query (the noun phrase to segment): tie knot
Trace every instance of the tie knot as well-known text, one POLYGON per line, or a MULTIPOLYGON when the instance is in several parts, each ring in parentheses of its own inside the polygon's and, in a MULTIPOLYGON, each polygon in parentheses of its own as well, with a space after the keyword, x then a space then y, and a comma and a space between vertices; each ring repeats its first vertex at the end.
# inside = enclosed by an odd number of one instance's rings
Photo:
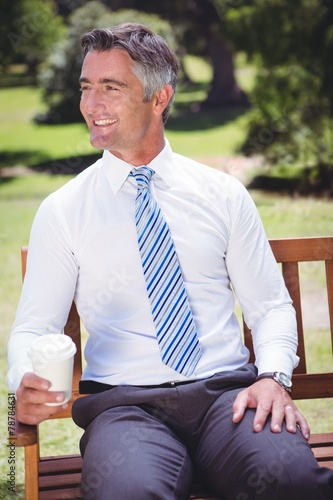
POLYGON ((148 167, 143 166, 137 169, 134 168, 131 172, 131 173, 135 178, 137 182, 138 188, 139 189, 148 189, 149 185, 149 182, 151 178, 154 173, 154 171, 148 167))

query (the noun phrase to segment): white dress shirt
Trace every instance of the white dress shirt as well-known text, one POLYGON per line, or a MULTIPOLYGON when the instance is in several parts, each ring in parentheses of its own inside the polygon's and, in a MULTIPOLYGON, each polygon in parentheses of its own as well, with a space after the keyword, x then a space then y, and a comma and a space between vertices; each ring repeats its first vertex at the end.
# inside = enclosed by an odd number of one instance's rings
MULTIPOLYGON (((24 373, 32 370, 28 354, 29 345, 35 336, 62 331, 73 298, 89 336, 85 349, 86 367, 82 378, 110 384, 148 385, 188 379, 162 363, 152 320, 138 248, 134 213, 137 188, 135 179, 128 176, 133 166, 105 151, 101 159, 44 200, 36 215, 30 236, 27 271, 20 301, 8 346, 9 368, 7 382, 11 390, 16 390, 24 373)), ((242 342, 240 328, 234 313, 234 290, 238 298, 248 326, 252 329, 258 372, 282 371, 290 375, 298 360, 296 355, 297 339, 294 309, 269 245, 254 203, 241 183, 235 178, 174 153, 166 140, 165 148, 149 165, 155 172, 150 185, 152 195, 157 201, 169 225, 180 262, 203 354, 191 379, 206 378, 217 372, 236 369, 248 363, 249 354, 242 342)))

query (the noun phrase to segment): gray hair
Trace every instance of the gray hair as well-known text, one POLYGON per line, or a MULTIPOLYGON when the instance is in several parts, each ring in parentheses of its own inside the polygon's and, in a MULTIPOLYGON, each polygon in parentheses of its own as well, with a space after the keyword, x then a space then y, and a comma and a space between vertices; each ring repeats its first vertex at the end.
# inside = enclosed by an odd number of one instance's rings
POLYGON ((164 111, 162 116, 164 125, 166 123, 175 95, 177 76, 179 66, 176 58, 164 39, 160 36, 154 33, 144 25, 132 23, 126 23, 110 28, 95 29, 83 36, 81 42, 83 56, 86 57, 87 53, 94 50, 100 52, 116 49, 121 49, 126 51, 134 62, 133 67, 133 71, 142 83, 144 96, 143 101, 148 102, 153 98, 154 94, 162 89, 166 84, 170 84, 173 90, 173 95, 164 111))

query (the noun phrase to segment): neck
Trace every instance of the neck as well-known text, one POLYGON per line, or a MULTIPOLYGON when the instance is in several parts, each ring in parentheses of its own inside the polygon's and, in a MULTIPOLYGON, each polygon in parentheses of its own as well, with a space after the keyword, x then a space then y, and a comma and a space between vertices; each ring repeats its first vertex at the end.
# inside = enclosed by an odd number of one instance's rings
POLYGON ((164 133, 162 132, 159 136, 148 142, 146 140, 144 145, 137 144, 135 148, 129 149, 125 151, 111 150, 110 151, 113 155, 130 164, 134 166, 142 166, 147 165, 164 149, 165 145, 164 133))

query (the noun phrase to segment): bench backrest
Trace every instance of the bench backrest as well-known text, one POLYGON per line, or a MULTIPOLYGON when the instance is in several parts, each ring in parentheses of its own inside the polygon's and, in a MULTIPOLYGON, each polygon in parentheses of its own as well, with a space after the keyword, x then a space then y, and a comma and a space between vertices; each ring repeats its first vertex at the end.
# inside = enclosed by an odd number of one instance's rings
MULTIPOLYGON (((303 326, 299 264, 303 262, 312 262, 323 261, 325 265, 326 282, 328 309, 329 313, 331 346, 333 352, 333 237, 317 237, 312 238, 298 238, 269 240, 277 262, 281 263, 283 276, 293 302, 296 312, 299 342, 298 353, 300 360, 300 364, 295 370, 293 377, 293 399, 307 399, 333 397, 333 372, 323 373, 307 373, 305 343, 303 326)), ((82 372, 82 360, 80 320, 74 303, 73 302, 65 329, 67 335, 71 336, 77 347, 74 365, 73 390, 71 402, 67 410, 57 415, 57 418, 70 416, 72 402, 79 397, 79 383, 82 372)), ((251 353, 251 360, 254 361, 251 332, 244 323, 244 340, 251 353)), ((22 272, 24 278, 28 247, 22 247, 22 272)))
MULTIPOLYGON (((308 238, 298 238, 269 240, 277 262, 281 264, 283 277, 292 299, 296 312, 299 345, 297 353, 300 358, 300 362, 298 366, 294 371, 293 380, 293 399, 309 399, 333 397, 333 366, 331 372, 325 373, 308 373, 307 368, 306 355, 301 296, 301 284, 299 268, 301 263, 306 262, 310 268, 312 263, 319 262, 323 262, 325 267, 325 272, 328 310, 330 330, 330 344, 332 352, 333 350, 333 237, 312 237, 308 238)), ((250 350, 251 354, 251 360, 254 360, 251 334, 246 325, 244 323, 244 335, 245 343, 250 350)))

